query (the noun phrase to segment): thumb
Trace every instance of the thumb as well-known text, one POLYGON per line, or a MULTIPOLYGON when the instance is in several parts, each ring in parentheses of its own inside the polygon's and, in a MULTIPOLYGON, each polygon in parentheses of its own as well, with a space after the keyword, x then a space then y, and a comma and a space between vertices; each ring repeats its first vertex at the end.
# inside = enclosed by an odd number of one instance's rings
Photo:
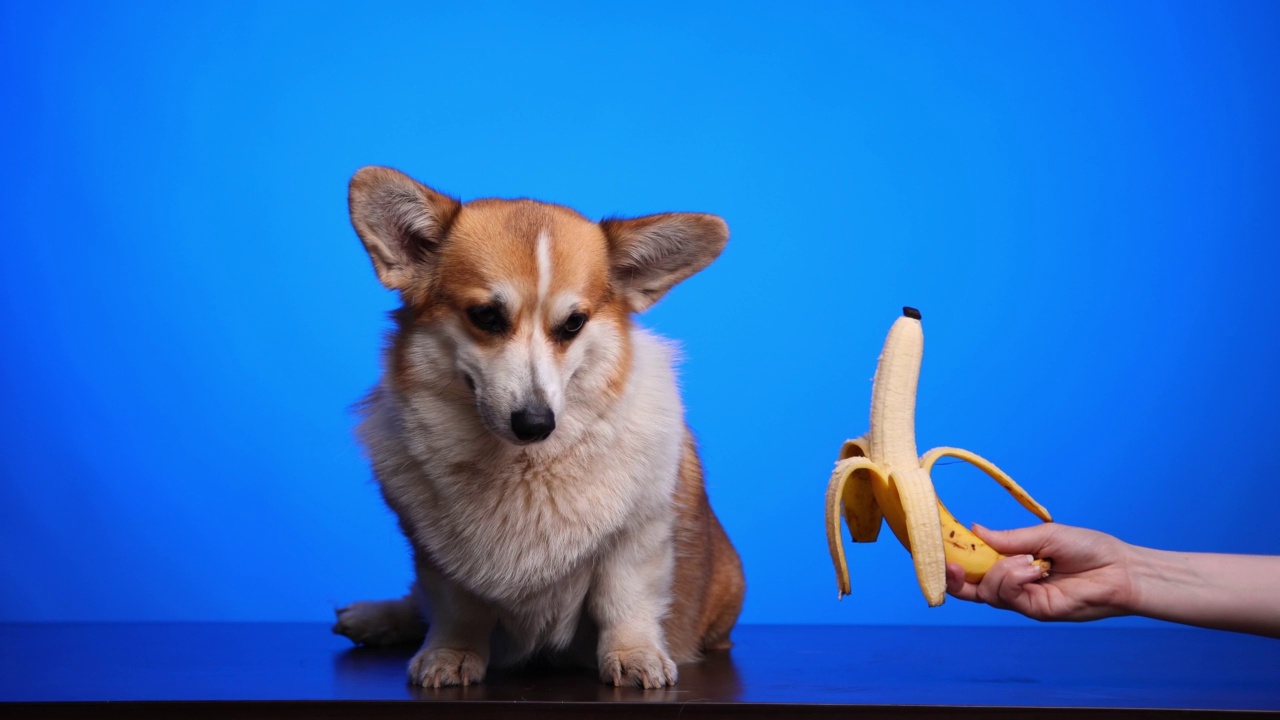
POLYGON ((1054 529, 1053 525, 1049 523, 1009 530, 992 530, 975 523, 972 528, 974 533, 994 549, 1004 555, 1016 555, 1027 554, 1043 558, 1043 552, 1050 542, 1054 529))

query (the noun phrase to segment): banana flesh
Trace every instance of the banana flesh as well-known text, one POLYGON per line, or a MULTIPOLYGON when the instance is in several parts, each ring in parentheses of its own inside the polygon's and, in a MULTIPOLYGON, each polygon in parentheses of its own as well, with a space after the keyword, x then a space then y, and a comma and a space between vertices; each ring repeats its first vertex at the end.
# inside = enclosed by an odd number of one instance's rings
MULTIPOLYGON (((1052 522, 1050 514, 1010 477, 986 459, 960 448, 940 447, 918 456, 915 439, 915 405, 923 348, 923 333, 919 312, 907 307, 891 328, 878 363, 873 386, 870 429, 866 436, 844 442, 829 483, 826 501, 826 529, 840 597, 852 593, 840 528, 842 515, 855 542, 875 542, 885 521, 903 546, 911 553, 918 581, 930 607, 945 601, 946 562, 960 563, 969 582, 978 582, 1002 556, 956 520, 938 499, 929 473, 940 458, 951 457, 969 462, 985 472, 1042 521, 1052 522)), ((1036 559, 1044 574, 1048 574, 1049 561, 1036 559)))

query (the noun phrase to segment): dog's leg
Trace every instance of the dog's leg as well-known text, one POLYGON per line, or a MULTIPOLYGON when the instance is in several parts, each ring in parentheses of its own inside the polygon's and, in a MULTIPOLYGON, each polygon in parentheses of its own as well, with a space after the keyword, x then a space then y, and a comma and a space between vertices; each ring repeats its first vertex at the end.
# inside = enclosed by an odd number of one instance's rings
POLYGON ((332 629, 334 633, 343 635, 360 645, 381 646, 422 642, 426 629, 426 624, 420 614, 419 607, 410 594, 400 599, 358 602, 336 610, 336 621, 332 629))
POLYGON ((669 608, 673 557, 669 541, 671 530, 669 523, 656 521, 624 534, 598 565, 589 599, 589 608, 601 631, 597 653, 601 679, 606 683, 656 688, 676 684, 677 669, 666 648, 662 620, 669 608))
POLYGON ((424 687, 477 684, 484 678, 489 660, 491 637, 497 618, 486 602, 461 588, 426 563, 419 562, 417 566, 417 583, 429 606, 430 626, 422 647, 412 659, 409 666, 410 683, 424 687))

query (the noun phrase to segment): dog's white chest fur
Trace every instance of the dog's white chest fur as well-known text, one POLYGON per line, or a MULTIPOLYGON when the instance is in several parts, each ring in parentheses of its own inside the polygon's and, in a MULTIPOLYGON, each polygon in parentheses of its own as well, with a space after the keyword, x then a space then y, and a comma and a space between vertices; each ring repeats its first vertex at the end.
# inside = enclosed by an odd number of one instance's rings
POLYGON ((470 591, 501 608, 540 624, 561 624, 577 618, 593 562, 625 528, 656 521, 670 523, 671 498, 677 474, 684 429, 682 411, 671 367, 671 352, 664 342, 642 330, 632 331, 633 366, 626 392, 607 408, 573 402, 552 439, 534 446, 514 447, 486 432, 471 409, 438 395, 398 401, 387 391, 378 393, 359 432, 372 447, 387 500, 401 513, 406 529, 444 573, 470 591))

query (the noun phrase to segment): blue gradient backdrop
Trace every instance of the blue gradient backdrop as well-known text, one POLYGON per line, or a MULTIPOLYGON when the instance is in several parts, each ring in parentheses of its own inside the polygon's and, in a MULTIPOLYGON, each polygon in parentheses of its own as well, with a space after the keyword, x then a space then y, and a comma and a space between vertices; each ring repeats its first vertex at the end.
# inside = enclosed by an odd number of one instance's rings
MULTIPOLYGON (((0 266, 0 620, 324 620, 338 602, 401 593, 411 576, 405 547, 352 439, 349 406, 375 378, 391 295, 379 287, 346 218, 345 181, 361 164, 391 164, 461 198, 526 195, 572 205, 592 217, 683 209, 720 213, 734 230, 727 252, 641 320, 684 345, 687 413, 702 443, 712 499, 747 563, 746 622, 982 624, 1030 622, 960 601, 926 609, 904 550, 891 541, 851 549, 855 596, 838 604, 821 522, 826 477, 839 443, 866 430, 871 375, 885 332, 904 304, 923 309, 928 343, 919 402, 919 444, 968 446, 1004 466, 1064 521, 1105 529, 1137 543, 1191 550, 1280 553, 1273 450, 1280 424, 1277 228, 1280 224, 1279 5, 1266 2, 919 4, 646 3, 630 7, 418 3, 8 3, 0 4, 0 65, 3 69, 3 262, 0 266)), ((935 479, 959 517, 1000 527, 1031 519, 977 472, 949 465, 935 479)))

